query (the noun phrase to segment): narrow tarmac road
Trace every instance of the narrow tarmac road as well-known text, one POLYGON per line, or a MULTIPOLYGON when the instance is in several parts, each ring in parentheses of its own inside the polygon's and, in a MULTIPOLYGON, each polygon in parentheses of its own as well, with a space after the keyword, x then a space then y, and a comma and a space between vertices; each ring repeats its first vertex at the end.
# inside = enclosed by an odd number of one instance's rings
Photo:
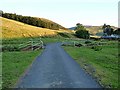
POLYGON ((83 70, 72 58, 68 55, 60 45, 62 44, 58 43, 54 43, 46 46, 46 48, 41 55, 37 57, 35 61, 33 63, 31 67, 26 74, 20 81, 17 85, 17 88, 100 88, 101 86, 90 76, 85 72, 83 70))

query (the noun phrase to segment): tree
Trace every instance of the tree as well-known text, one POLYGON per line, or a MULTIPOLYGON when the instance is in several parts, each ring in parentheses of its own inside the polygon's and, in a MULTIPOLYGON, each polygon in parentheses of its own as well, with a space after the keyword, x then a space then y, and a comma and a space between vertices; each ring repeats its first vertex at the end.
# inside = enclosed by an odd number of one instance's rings
POLYGON ((105 29, 107 25, 105 23, 102 28, 103 29, 105 29))
POLYGON ((88 39, 90 35, 88 31, 86 30, 78 30, 75 32, 77 37, 80 38, 88 39))
POLYGON ((104 24, 102 28, 103 30, 104 35, 109 35, 113 34, 114 29, 109 25, 104 24))
POLYGON ((77 22, 75 30, 85 30, 84 26, 82 24, 78 23, 77 22))
POLYGON ((106 28, 109 29, 107 31, 107 35, 112 35, 113 33, 113 31, 114 29, 110 27, 106 28))
POLYGON ((78 23, 77 22, 75 30, 77 31, 75 33, 78 38, 81 38, 88 39, 90 35, 88 31, 86 30, 82 24, 78 23))
POLYGON ((120 28, 119 28, 113 32, 113 34, 120 35, 120 28))
POLYGON ((11 19, 16 20, 16 14, 14 13, 15 14, 11 14, 11 19))
POLYGON ((4 13, 1 9, 0 11, 0 16, 3 16, 3 12, 4 13))

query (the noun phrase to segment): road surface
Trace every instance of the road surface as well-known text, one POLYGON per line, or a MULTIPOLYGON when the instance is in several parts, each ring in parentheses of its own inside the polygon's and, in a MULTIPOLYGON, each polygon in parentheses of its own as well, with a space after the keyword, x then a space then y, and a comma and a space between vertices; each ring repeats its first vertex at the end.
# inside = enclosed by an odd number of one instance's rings
POLYGON ((75 62, 64 50, 60 45, 60 43, 51 43, 53 44, 48 44, 42 54, 36 58, 36 59, 33 63, 29 70, 27 72, 24 77, 23 76, 17 85, 17 88, 100 88, 101 86, 89 75, 80 67, 80 65, 75 62))

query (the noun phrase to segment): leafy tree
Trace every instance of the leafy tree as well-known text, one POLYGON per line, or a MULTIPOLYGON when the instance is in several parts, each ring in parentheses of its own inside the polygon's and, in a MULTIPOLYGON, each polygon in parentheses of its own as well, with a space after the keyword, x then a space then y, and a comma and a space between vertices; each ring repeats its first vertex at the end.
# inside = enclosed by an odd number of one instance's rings
POLYGON ((0 10, 0 16, 3 16, 3 12, 4 11, 0 10))
POLYGON ((103 30, 104 35, 109 35, 113 34, 114 29, 109 25, 104 24, 102 28, 103 30))
POLYGON ((112 35, 113 33, 114 28, 113 30, 113 28, 109 27, 107 31, 108 36, 109 35, 112 35))
POLYGON ((18 15, 18 21, 23 22, 23 18, 22 15, 18 15))
POLYGON ((11 19, 16 20, 16 14, 11 14, 11 19))
POLYGON ((82 24, 78 23, 77 22, 75 30, 85 30, 84 26, 82 24))
POLYGON ((103 29, 105 29, 107 26, 105 23, 102 28, 103 29))
POLYGON ((86 30, 82 24, 77 23, 76 26, 75 30, 77 31, 75 33, 78 38, 81 38, 88 39, 90 35, 88 31, 86 30))
POLYGON ((88 39, 90 35, 88 31, 86 30, 78 30, 75 32, 77 37, 80 38, 88 39))
POLYGON ((120 35, 120 28, 119 28, 113 32, 113 34, 120 35))

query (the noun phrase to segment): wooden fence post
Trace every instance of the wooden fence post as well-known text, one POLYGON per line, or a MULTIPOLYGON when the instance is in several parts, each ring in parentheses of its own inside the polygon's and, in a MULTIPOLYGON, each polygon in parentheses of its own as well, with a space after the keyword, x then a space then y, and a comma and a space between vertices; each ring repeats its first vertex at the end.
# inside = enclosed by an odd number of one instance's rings
POLYGON ((75 46, 75 40, 74 42, 74 48, 75 46))
POLYGON ((32 51, 34 50, 33 45, 33 40, 31 38, 31 45, 32 49, 31 47, 32 51))
POLYGON ((42 45, 42 48, 44 48, 43 42, 40 37, 40 41, 42 45))

